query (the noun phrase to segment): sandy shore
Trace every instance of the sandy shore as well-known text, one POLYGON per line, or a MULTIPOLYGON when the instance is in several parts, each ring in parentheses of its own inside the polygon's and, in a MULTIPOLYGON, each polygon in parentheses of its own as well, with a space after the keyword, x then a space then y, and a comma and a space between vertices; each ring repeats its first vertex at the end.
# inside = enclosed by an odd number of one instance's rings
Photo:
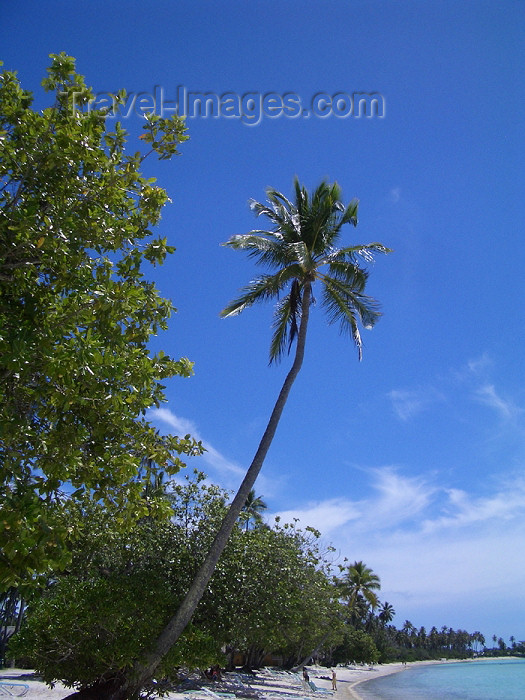
MULTIPOLYGON (((21 685, 27 685, 29 689, 25 697, 43 700, 62 700, 74 691, 58 683, 52 688, 43 683, 31 670, 13 669, 0 669, 0 682, 15 683, 13 690, 22 691, 21 685)), ((360 696, 356 690, 356 686, 365 681, 402 671, 405 667, 400 663, 381 666, 374 666, 372 670, 367 667, 358 667, 354 669, 337 668, 338 689, 333 697, 342 700, 360 700, 360 696)), ((285 676, 265 677, 259 673, 250 685, 253 690, 262 694, 266 700, 283 700, 304 698, 305 690, 303 686, 292 681, 285 676)), ((320 688, 331 689, 331 683, 328 678, 329 670, 325 668, 308 666, 310 677, 320 688)), ((235 690, 242 696, 242 689, 234 687, 227 683, 225 688, 221 683, 220 690, 235 690)), ((171 693, 166 697, 171 700, 180 700, 181 695, 177 693, 171 693)))
MULTIPOLYGON (((244 689, 235 683, 232 675, 226 673, 225 682, 210 688, 220 691, 235 692, 239 697, 258 694, 262 700, 312 700, 316 697, 320 700, 326 700, 330 697, 334 700, 361 700, 359 693, 359 685, 364 682, 381 677, 405 671, 410 668, 444 663, 440 661, 421 661, 423 662, 397 663, 360 667, 337 668, 337 691, 331 696, 321 693, 307 692, 304 683, 289 675, 283 674, 270 675, 259 672, 244 689)), ((18 695, 24 685, 29 687, 25 697, 30 699, 37 698, 41 700, 61 700, 71 694, 74 690, 66 688, 58 682, 52 689, 44 683, 30 670, 12 669, 0 669, 0 682, 14 684, 13 689, 18 695)), ((320 688, 331 689, 330 670, 322 667, 308 666, 310 678, 320 688)), ((173 692, 165 696, 170 700, 181 700, 181 693, 173 692)), ((194 695, 201 695, 197 690, 194 695)), ((206 700, 213 700, 210 695, 206 700)))
MULTIPOLYGON (((22 684, 30 687, 25 698, 37 698, 41 700, 62 700, 74 691, 58 683, 52 688, 40 681, 33 671, 12 668, 0 670, 0 682, 15 683, 13 690, 20 692, 22 684)), ((391 664, 383 666, 376 666, 370 671, 367 666, 354 669, 337 668, 338 689, 333 697, 342 700, 361 700, 354 688, 361 682, 403 670, 402 664, 391 664)), ((293 700, 305 697, 304 685, 293 682, 285 676, 266 677, 259 673, 249 685, 253 690, 264 695, 266 700, 271 700, 274 696, 276 700, 293 700)), ((319 687, 330 689, 332 683, 328 680, 329 670, 325 668, 308 666, 310 677, 319 687)), ((217 689, 224 690, 237 691, 240 696, 243 690, 232 686, 227 682, 225 688, 222 683, 217 689)), ((171 693, 166 697, 172 700, 180 700, 181 693, 171 693)))

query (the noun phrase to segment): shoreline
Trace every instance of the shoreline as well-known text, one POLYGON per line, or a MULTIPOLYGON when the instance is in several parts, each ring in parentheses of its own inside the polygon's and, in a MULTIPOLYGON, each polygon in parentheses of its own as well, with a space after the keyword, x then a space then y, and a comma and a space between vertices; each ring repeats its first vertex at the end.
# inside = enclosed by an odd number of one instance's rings
MULTIPOLYGON (((446 663, 450 663, 450 661, 444 662, 437 660, 430 660, 426 661, 417 661, 404 663, 398 662, 382 665, 374 666, 373 670, 374 676, 352 680, 350 685, 346 688, 348 692, 347 697, 352 700, 363 700, 357 689, 361 685, 370 681, 383 677, 396 674, 413 668, 446 663)), ((344 679, 341 673, 341 680, 345 680, 344 679)))
MULTIPOLYGON (((455 663, 471 663, 516 658, 521 657, 481 657, 463 660, 453 659, 445 661, 437 660, 419 661, 403 663, 399 662, 375 666, 336 667, 338 689, 332 696, 332 700, 362 700, 359 690, 360 685, 378 678, 396 674, 414 668, 455 663)), ((42 700, 63 700, 75 690, 58 683, 51 688, 40 680, 32 670, 15 668, 0 669, 0 681, 16 684, 24 684, 30 687, 26 697, 42 700)), ((264 700, 306 700, 305 693, 300 681, 284 674, 277 674, 273 677, 264 676, 263 672, 256 676, 250 684, 252 690, 259 693, 264 700)), ((331 689, 330 670, 324 667, 309 665, 308 668, 311 678, 320 688, 331 689)), ((225 682, 232 684, 228 690, 238 693, 238 700, 243 700, 244 693, 233 681, 229 674, 225 674, 225 682)), ((182 696, 181 692, 173 691, 166 696, 167 700, 181 700, 182 696)), ((308 700, 313 700, 313 695, 308 692, 308 700)), ((195 696, 200 696, 197 689, 195 696)), ((208 700, 205 695, 202 700, 208 700)), ((245 687, 245 691, 250 689, 245 687)))
MULTIPOLYGON (((404 663, 400 662, 395 662, 390 664, 374 666, 374 670, 379 672, 372 677, 361 678, 351 681, 351 684, 345 689, 349 691, 347 695, 348 700, 363 700, 361 696, 356 688, 361 685, 370 681, 383 677, 396 674, 406 670, 428 666, 462 663, 477 663, 510 659, 522 657, 506 656, 499 657, 480 657, 465 659, 448 659, 444 661, 438 660, 417 661, 404 663)), ((342 673, 341 680, 344 680, 342 673)))

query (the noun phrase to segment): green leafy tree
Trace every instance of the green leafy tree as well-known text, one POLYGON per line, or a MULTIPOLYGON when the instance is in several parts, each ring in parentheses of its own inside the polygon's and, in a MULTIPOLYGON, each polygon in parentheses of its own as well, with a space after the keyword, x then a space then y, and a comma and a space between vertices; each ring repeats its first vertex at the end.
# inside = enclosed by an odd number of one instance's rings
MULTIPOLYGON (((160 265, 173 250, 164 238, 153 238, 150 228, 159 222, 161 210, 168 198, 165 191, 140 173, 142 161, 152 152, 164 159, 178 153, 177 146, 187 138, 184 122, 177 117, 166 119, 146 115, 142 142, 150 152, 125 152, 126 133, 118 121, 110 132, 103 110, 79 111, 94 95, 75 71, 74 58, 54 54, 43 87, 54 94, 54 104, 41 111, 31 109, 32 95, 21 87, 14 72, 5 71, 0 78, 0 536, 0 589, 34 580, 35 575, 67 562, 67 530, 59 514, 66 497, 76 499, 86 494, 118 504, 120 521, 140 515, 142 486, 136 475, 143 457, 172 475, 182 466, 180 455, 200 450, 191 438, 161 437, 144 417, 147 409, 165 400, 161 381, 175 375, 190 376, 193 367, 187 359, 173 360, 162 352, 151 355, 147 341, 166 326, 173 307, 144 276, 144 265, 160 265)), ((125 98, 123 93, 115 98, 117 107, 125 98)))
POLYGON ((254 304, 271 299, 277 300, 273 335, 270 347, 270 362, 276 361, 296 343, 294 360, 285 380, 254 458, 221 526, 207 557, 200 568, 184 601, 158 638, 155 644, 115 686, 108 697, 118 700, 133 696, 147 679, 151 677, 163 657, 177 640, 190 620, 203 594, 258 475, 271 444, 290 391, 302 365, 313 289, 316 284, 320 285, 322 305, 326 308, 330 323, 338 323, 342 332, 349 332, 361 358, 362 344, 359 326, 372 327, 380 317, 377 302, 364 292, 369 273, 361 263, 372 261, 374 253, 388 253, 388 249, 380 243, 353 245, 337 248, 345 224, 357 225, 358 201, 353 199, 347 207, 341 201, 341 191, 337 184, 321 183, 311 195, 295 180, 295 201, 290 201, 282 194, 272 189, 267 190, 268 205, 253 201, 251 206, 256 215, 267 217, 273 230, 254 230, 247 234, 234 236, 225 244, 234 249, 246 251, 261 265, 272 270, 248 285, 237 300, 228 305, 222 312, 223 317, 235 315, 254 304))
POLYGON ((335 650, 333 658, 333 664, 353 662, 360 663, 376 663, 379 659, 379 652, 371 636, 361 630, 349 629, 345 632, 343 643, 335 650))
MULTIPOLYGON (((291 667, 303 656, 311 653, 323 639, 334 636, 339 641, 341 636, 333 623, 338 607, 327 571, 328 564, 318 546, 319 533, 312 528, 300 529, 294 524, 276 522, 272 527, 255 528, 234 537, 237 553, 230 567, 229 576, 222 576, 226 589, 216 596, 227 628, 226 635, 230 652, 237 651, 244 655, 246 665, 251 668, 260 666, 266 653, 279 653, 284 660, 284 665, 291 667), (243 582, 232 590, 232 581, 243 582), (229 600, 229 608, 224 608, 225 600, 229 600)), ((224 554, 221 558, 212 581, 216 581, 217 571, 227 566, 232 542, 231 537, 224 554)))
MULTIPOLYGON (((57 573, 43 593, 33 595, 28 608, 27 623, 11 644, 10 654, 25 655, 48 683, 60 681, 88 696, 103 697, 105 683, 126 669, 145 646, 150 645, 170 614, 170 608, 180 602, 209 546, 224 514, 228 493, 206 482, 198 471, 195 477, 167 485, 166 494, 172 506, 172 518, 166 521, 147 516, 124 533, 115 524, 115 509, 91 502, 69 504, 68 521, 75 524, 70 567, 57 573)), ((272 528, 235 529, 190 624, 157 669, 157 677, 174 677, 177 666, 201 667, 225 661, 219 649, 224 645, 245 653, 249 663, 256 662, 265 651, 278 651, 294 659, 306 647, 313 650, 336 606, 326 570, 327 565, 317 545, 319 533, 308 528, 303 532, 294 525, 276 523, 272 528)), ((341 642, 341 632, 332 639, 341 642)))
MULTIPOLYGON (((158 631, 169 617, 174 602, 181 600, 198 564, 205 554, 224 509, 224 500, 216 487, 206 487, 195 481, 178 485, 171 495, 174 519, 168 520, 146 516, 124 533, 115 523, 115 507, 108 508, 99 503, 69 504, 68 521, 74 524, 75 538, 71 545, 71 564, 65 571, 57 573, 43 592, 35 592, 29 602, 27 622, 10 643, 9 654, 27 656, 47 683, 60 681, 69 687, 90 688, 89 693, 97 697, 97 684, 103 684, 116 673, 129 666, 144 647, 153 642, 158 631), (186 504, 188 497, 192 500, 196 528, 189 534, 186 504)), ((218 628, 212 620, 210 625, 205 614, 198 614, 195 625, 188 626, 180 640, 164 658, 157 673, 174 677, 178 666, 207 666, 222 660, 220 647, 223 640, 209 631, 218 628)))

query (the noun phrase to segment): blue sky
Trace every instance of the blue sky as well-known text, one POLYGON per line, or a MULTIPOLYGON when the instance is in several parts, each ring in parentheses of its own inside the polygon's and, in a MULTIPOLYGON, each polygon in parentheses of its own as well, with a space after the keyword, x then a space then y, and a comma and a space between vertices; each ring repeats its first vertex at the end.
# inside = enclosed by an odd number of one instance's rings
MULTIPOLYGON (((256 489, 272 512, 319 528, 343 558, 364 560, 382 578, 381 598, 394 605, 398 626, 408 619, 417 626, 445 625, 525 639, 525 446, 523 360, 523 121, 525 5, 520 2, 268 1, 211 3, 198 0, 175 2, 100 1, 35 3, 22 0, 4 6, 0 31, 0 56, 8 69, 17 69, 24 87, 38 91, 50 54, 64 51, 77 58, 77 68, 96 92, 152 93, 161 87, 168 107, 181 85, 191 92, 297 96, 310 116, 264 116, 256 126, 234 116, 188 118, 191 140, 181 147, 182 155, 169 163, 148 162, 145 170, 167 189, 173 201, 165 210, 159 230, 178 249, 168 264, 154 275, 161 290, 180 309, 154 347, 195 360, 195 377, 168 383, 168 404, 152 416, 161 429, 193 433, 207 444, 208 454, 194 463, 227 488, 235 488, 256 447, 289 364, 267 367, 272 308, 260 306, 234 319, 219 319, 219 311, 256 272, 251 261, 219 244, 258 225, 246 203, 251 197, 263 201, 267 185, 290 194, 295 174, 311 189, 324 178, 340 182, 345 200, 360 198, 359 225, 345 234, 349 243, 380 241, 396 252, 378 259, 371 269, 369 292, 381 301, 384 316, 372 331, 364 331, 364 360, 359 364, 354 347, 327 324, 319 307, 314 308, 305 361, 256 489), (381 116, 315 116, 310 108, 313 96, 377 92, 384 108, 381 116)), ((134 110, 125 121, 133 149, 142 123, 134 110)), ((36 104, 47 104, 40 91, 36 104)))

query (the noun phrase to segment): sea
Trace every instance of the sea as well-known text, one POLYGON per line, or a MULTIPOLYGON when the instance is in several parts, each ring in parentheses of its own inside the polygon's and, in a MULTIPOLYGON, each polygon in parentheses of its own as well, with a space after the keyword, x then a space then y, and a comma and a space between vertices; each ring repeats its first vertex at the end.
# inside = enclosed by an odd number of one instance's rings
POLYGON ((355 690, 363 700, 525 700, 525 659, 489 659, 477 661, 447 663, 418 667, 409 667, 401 672, 359 684, 355 690))

